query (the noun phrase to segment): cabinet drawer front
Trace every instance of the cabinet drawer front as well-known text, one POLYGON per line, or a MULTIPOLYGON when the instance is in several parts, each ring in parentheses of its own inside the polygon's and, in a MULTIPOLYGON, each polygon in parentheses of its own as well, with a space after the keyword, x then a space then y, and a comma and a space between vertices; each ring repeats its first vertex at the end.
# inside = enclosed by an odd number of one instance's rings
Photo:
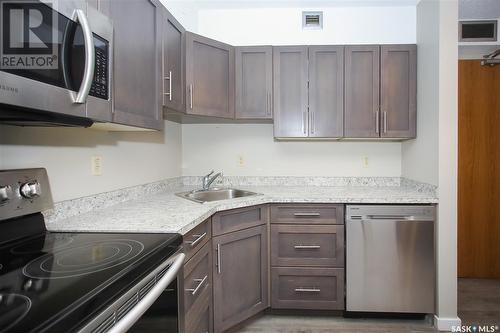
POLYGON ((199 301, 193 307, 190 312, 185 314, 184 319, 185 325, 185 329, 181 332, 198 333, 209 333, 213 332, 212 325, 211 304, 211 300, 209 292, 204 292, 199 301))
POLYGON ((273 225, 271 228, 271 262, 272 266, 312 266, 335 267, 344 267, 344 226, 340 225, 314 225, 310 226, 302 225, 273 225))
POLYGON ((288 224, 292 223, 305 224, 303 223, 312 224, 344 224, 344 210, 343 205, 327 204, 280 204, 271 206, 271 223, 283 223, 288 224))
POLYGON ((329 310, 340 310, 344 309, 344 270, 339 268, 272 268, 272 308, 283 309, 306 309, 329 310))
POLYGON ((211 224, 211 219, 209 218, 204 222, 194 228, 186 234, 183 238, 183 244, 184 252, 186 255, 186 261, 188 260, 198 251, 210 240, 212 235, 211 224))
POLYGON ((268 223, 268 205, 261 205, 259 206, 247 207, 220 212, 215 214, 212 218, 212 230, 214 236, 223 234, 247 228, 268 223))
POLYGON ((209 242, 187 262, 184 267, 184 313, 189 313, 196 303, 202 298, 205 293, 211 294, 210 289, 211 291, 211 245, 209 242))

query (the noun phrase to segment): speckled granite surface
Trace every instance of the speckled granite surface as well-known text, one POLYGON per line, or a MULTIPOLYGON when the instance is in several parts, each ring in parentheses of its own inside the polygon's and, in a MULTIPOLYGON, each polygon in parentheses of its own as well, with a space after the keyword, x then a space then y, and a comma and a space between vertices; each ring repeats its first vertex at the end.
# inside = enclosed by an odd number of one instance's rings
MULTIPOLYGON (((387 183, 380 180, 367 181, 363 187, 362 182, 354 182, 360 185, 332 186, 298 186, 292 182, 295 186, 266 185, 254 186, 242 185, 237 187, 261 194, 256 196, 200 204, 175 196, 177 192, 188 191, 199 187, 195 186, 182 185, 184 180, 172 180, 160 186, 163 190, 152 191, 148 193, 138 194, 139 189, 129 190, 136 194, 129 196, 131 198, 107 207, 97 206, 92 210, 85 204, 92 203, 90 199, 77 199, 82 206, 69 214, 60 211, 61 206, 69 207, 74 200, 57 204, 54 212, 46 212, 47 229, 51 231, 86 232, 120 232, 179 233, 184 234, 213 214, 218 211, 267 203, 405 203, 414 204, 437 203, 436 188, 430 185, 402 179, 397 181, 393 179, 387 183)), ((192 180, 187 179, 185 183, 190 184, 192 180)), ((107 197, 113 196, 107 193, 107 197)))

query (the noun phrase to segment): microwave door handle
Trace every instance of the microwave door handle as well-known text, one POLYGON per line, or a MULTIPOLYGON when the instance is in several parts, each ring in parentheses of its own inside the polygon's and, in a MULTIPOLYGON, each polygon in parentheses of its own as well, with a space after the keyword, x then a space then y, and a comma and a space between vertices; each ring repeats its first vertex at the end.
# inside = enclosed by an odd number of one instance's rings
POLYGON ((167 287, 177 276, 183 265, 185 257, 185 254, 181 253, 175 256, 171 266, 165 274, 149 292, 123 317, 112 327, 106 333, 126 333, 133 325, 159 297, 167 287))
POLYGON ((83 77, 80 89, 74 99, 74 103, 79 104, 84 104, 89 93, 92 83, 94 74, 95 58, 95 54, 92 30, 91 31, 90 25, 84 11, 77 9, 75 12, 74 16, 80 24, 82 28, 84 40, 85 50, 85 64, 83 77))

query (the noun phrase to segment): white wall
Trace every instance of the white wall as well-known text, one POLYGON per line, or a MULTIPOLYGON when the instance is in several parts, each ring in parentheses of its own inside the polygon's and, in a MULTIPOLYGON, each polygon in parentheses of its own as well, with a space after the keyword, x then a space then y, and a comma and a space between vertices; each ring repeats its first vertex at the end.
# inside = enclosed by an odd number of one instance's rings
POLYGON ((254 176, 264 175, 271 176, 391 176, 397 177, 401 176, 400 152, 400 143, 388 142, 347 142, 317 141, 309 142, 285 141, 273 141, 273 128, 271 124, 223 124, 219 125, 209 124, 190 124, 183 126, 182 137, 183 175, 199 175, 204 174, 211 169, 223 170, 226 175, 237 176, 245 175, 254 176), (364 166, 364 157, 368 157, 368 166, 364 166), (243 165, 239 164, 242 157, 243 165))
POLYGON ((432 184, 438 186, 438 128, 439 104, 439 11, 434 8, 438 4, 425 1, 418 6, 417 19, 417 42, 418 46, 417 61, 417 138, 402 143, 402 175, 408 178, 432 184))
POLYGON ((437 1, 433 0, 421 0, 417 7, 418 76, 418 128, 417 139, 402 144, 402 172, 403 176, 439 185, 439 203, 436 227, 436 264, 437 276, 436 325, 439 330, 451 330, 453 325, 459 325, 460 321, 457 314, 457 130, 458 108, 457 104, 458 76, 458 58, 457 35, 458 5, 456 0, 437 1))
POLYGON ((181 125, 166 121, 165 132, 108 132, 89 129, 61 128, 26 128, 6 126, 0 126, 0 169, 39 167, 46 167, 50 178, 53 197, 56 202, 151 182, 181 175, 181 125), (103 176, 91 176, 91 158, 94 154, 102 156, 103 176))
POLYGON ((439 130, 439 181, 438 185, 439 191, 439 208, 437 230, 437 286, 438 294, 437 303, 438 329, 441 320, 442 328, 451 329, 445 323, 459 324, 460 322, 457 316, 457 196, 458 132, 458 51, 456 38, 458 34, 458 4, 456 0, 439 1, 439 130))
POLYGON ((335 6, 337 7, 309 8, 254 8, 232 9, 201 9, 198 13, 198 32, 204 35, 234 45, 259 45, 328 44, 356 44, 411 43, 416 43, 416 6, 379 6, 375 7, 347 6, 335 6), (323 30, 302 30, 302 10, 320 10, 324 12, 323 23, 323 30))
MULTIPOLYGON (((200 175, 211 169, 223 170, 227 175, 289 175, 302 176, 311 175, 334 176, 401 176, 401 143, 380 142, 279 142, 273 140, 272 124, 244 125, 205 125, 183 125, 183 175, 200 175), (364 157, 368 157, 368 167, 363 166, 364 157), (243 159, 243 167, 239 162, 240 155, 243 159)), ((198 33, 234 45, 330 44, 409 43, 416 43, 416 7, 408 5, 400 6, 350 6, 344 5, 311 8, 287 6, 279 8, 266 8, 255 3, 254 8, 239 8, 235 1, 231 9, 210 8, 210 4, 203 3, 198 13, 198 33), (322 10, 324 14, 324 30, 302 30, 301 14, 302 10, 322 10)))

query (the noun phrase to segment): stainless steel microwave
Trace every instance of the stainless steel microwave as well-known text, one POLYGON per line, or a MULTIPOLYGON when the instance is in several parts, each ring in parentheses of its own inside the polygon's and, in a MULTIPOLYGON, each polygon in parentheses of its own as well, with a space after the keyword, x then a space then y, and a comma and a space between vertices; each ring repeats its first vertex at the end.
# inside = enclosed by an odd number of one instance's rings
POLYGON ((33 122, 63 124, 79 126, 90 126, 93 121, 111 121, 111 83, 113 27, 110 19, 88 5, 86 0, 0 0, 1 29, 0 96, 0 122, 21 124, 33 122), (71 121, 80 118, 83 122, 71 121))

